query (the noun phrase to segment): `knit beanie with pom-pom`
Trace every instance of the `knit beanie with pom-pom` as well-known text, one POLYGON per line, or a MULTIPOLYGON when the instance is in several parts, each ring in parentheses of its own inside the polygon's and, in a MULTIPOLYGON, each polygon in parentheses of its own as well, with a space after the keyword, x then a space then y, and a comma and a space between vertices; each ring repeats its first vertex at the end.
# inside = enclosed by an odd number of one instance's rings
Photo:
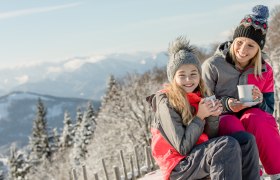
POLYGON ((233 38, 233 40, 238 37, 245 37, 249 38, 253 40, 259 45, 262 50, 265 44, 265 40, 267 32, 268 27, 267 22, 267 20, 269 16, 269 11, 267 6, 261 5, 257 5, 252 8, 253 13, 251 14, 246 15, 241 21, 239 25, 235 30, 233 38))
POLYGON ((201 74, 201 64, 197 56, 196 56, 194 47, 191 46, 188 40, 187 41, 185 37, 179 37, 169 44, 168 52, 169 54, 169 60, 167 66, 167 74, 169 82, 172 82, 175 74, 181 65, 187 64, 191 64, 196 66, 200 74, 201 74))

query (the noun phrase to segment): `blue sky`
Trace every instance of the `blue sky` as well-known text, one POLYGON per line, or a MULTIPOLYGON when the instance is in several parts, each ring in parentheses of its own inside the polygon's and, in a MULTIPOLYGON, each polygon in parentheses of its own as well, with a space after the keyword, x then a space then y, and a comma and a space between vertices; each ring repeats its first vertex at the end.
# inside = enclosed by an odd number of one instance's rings
POLYGON ((30 64, 50 61, 55 62, 64 60, 68 58, 80 56, 91 56, 110 53, 145 51, 150 51, 154 52, 167 49, 168 43, 178 36, 183 35, 187 36, 193 44, 200 46, 206 46, 212 43, 225 40, 234 27, 238 24, 243 16, 251 12, 251 8, 257 4, 262 4, 267 5, 270 9, 280 4, 279 0, 253 0, 249 1, 239 0, 147 0, 85 0, 81 1, 67 0, 50 0, 46 1, 30 0, 26 1, 18 0, 12 0, 6 1, 0 0, 0 68, 9 67, 22 64, 30 64))

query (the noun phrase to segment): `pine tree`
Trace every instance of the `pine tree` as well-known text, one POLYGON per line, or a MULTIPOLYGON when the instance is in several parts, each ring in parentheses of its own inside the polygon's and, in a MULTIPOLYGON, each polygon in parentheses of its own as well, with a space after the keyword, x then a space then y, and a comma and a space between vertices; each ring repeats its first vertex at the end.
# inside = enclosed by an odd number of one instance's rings
MULTIPOLYGON (((93 137, 94 131, 96 127, 95 114, 93 107, 91 103, 89 103, 87 109, 86 113, 83 114, 82 121, 79 127, 78 125, 75 131, 74 146, 71 156, 74 157, 74 165, 80 165, 81 161, 84 161, 86 157, 87 152, 87 146, 91 141, 93 137)), ((79 113, 78 116, 80 119, 80 114, 82 113, 79 113)))
POLYGON ((107 82, 107 86, 105 94, 102 98, 101 106, 103 106, 109 101, 116 92, 117 88, 116 87, 117 85, 115 77, 112 75, 110 75, 107 82))
POLYGON ((96 129, 95 112, 91 103, 88 103, 87 110, 84 117, 83 116, 82 127, 83 144, 82 147, 84 152, 87 153, 86 147, 90 142, 93 137, 94 131, 96 129))
POLYGON ((83 114, 80 108, 77 109, 76 118, 76 122, 74 126, 73 127, 73 131, 75 137, 76 132, 81 126, 81 125, 83 118, 83 114))
POLYGON ((80 160, 82 156, 82 152, 80 146, 81 148, 82 140, 82 136, 81 129, 83 118, 83 113, 80 108, 77 109, 76 118, 76 122, 73 129, 73 136, 74 134, 73 141, 73 146, 72 151, 69 155, 69 159, 73 160, 72 163, 73 166, 77 166, 80 165, 80 160))
POLYGON ((65 112, 64 117, 64 124, 63 131, 61 136, 61 140, 60 147, 63 149, 68 148, 73 146, 74 136, 74 129, 71 118, 68 112, 65 112))
POLYGON ((50 150, 51 154, 53 154, 58 151, 60 143, 60 136, 57 130, 57 128, 53 128, 52 132, 51 133, 51 134, 48 139, 50 140, 48 140, 49 142, 50 150))
POLYGON ((30 167, 31 167, 24 156, 24 154, 17 151, 15 146, 13 146, 11 147, 10 156, 8 161, 9 169, 9 178, 12 179, 19 180, 23 180, 27 179, 26 176, 29 171, 30 167))
POLYGON ((47 112, 41 99, 39 98, 37 106, 36 118, 34 120, 33 124, 32 135, 30 138, 29 142, 29 146, 31 151, 30 153, 30 157, 33 163, 37 163, 38 162, 44 158, 50 158, 50 153, 48 137, 47 126, 46 114, 47 112))

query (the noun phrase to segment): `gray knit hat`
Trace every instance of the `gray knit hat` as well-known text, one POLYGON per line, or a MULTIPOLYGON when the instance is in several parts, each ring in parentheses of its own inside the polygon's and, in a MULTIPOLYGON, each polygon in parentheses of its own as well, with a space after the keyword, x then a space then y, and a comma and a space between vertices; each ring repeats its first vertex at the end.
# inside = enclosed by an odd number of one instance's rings
POLYGON ((201 64, 198 58, 195 53, 195 48, 190 45, 188 39, 187 41, 185 37, 179 36, 181 37, 176 38, 175 41, 171 42, 169 45, 168 51, 169 55, 169 60, 167 66, 167 74, 169 82, 172 82, 175 74, 181 65, 186 64, 191 64, 196 66, 199 71, 200 75, 201 73, 201 64))

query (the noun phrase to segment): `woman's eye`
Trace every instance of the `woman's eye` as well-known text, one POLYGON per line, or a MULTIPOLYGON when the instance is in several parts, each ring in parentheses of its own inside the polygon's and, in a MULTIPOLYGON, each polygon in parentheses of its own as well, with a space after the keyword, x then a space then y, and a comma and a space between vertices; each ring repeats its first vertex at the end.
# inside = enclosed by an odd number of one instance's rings
POLYGON ((191 76, 197 76, 197 74, 191 74, 191 76))

